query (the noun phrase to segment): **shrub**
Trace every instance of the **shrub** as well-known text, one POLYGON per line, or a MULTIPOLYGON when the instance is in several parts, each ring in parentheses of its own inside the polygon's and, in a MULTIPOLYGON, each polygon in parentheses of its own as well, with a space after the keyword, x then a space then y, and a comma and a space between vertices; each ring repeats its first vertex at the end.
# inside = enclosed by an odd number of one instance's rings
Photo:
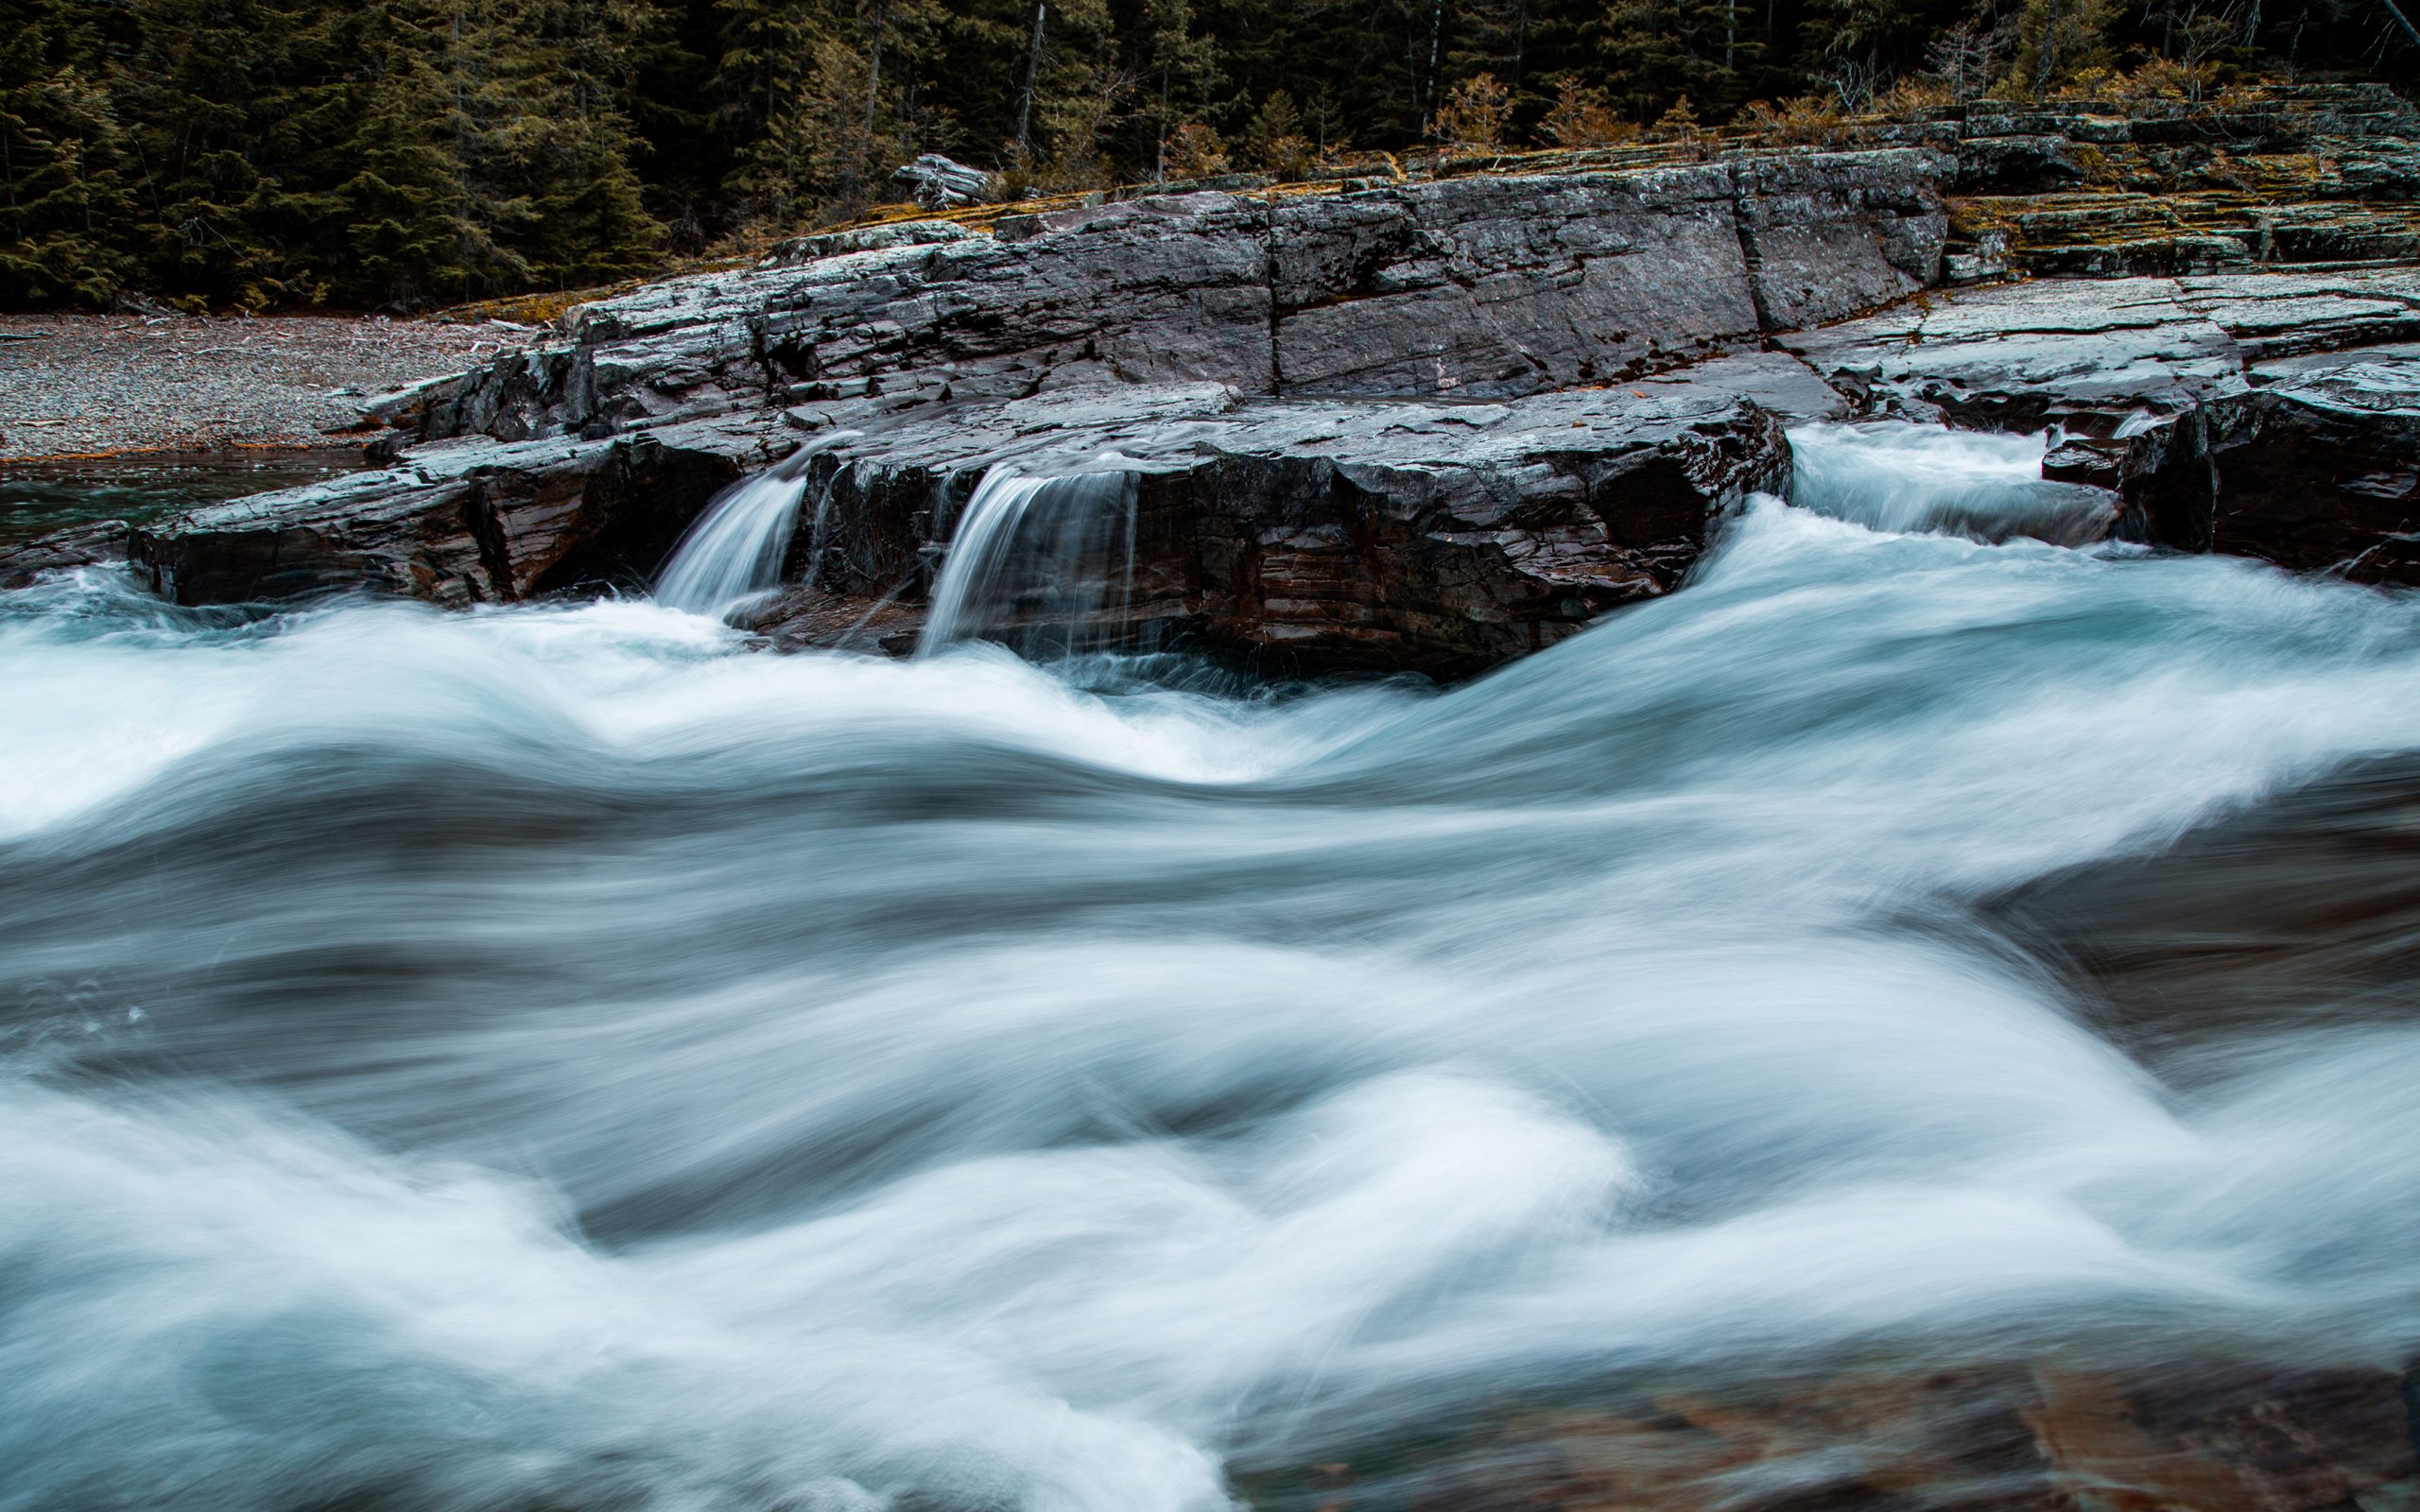
POLYGON ((1224 143, 1216 130, 1203 123, 1188 122, 1179 126, 1162 143, 1162 160, 1165 173, 1175 180, 1211 177, 1230 171, 1231 160, 1224 143))
POLYGON ((1501 148, 1511 119, 1511 92, 1491 75, 1482 72, 1450 89, 1430 122, 1430 135, 1453 151, 1478 154, 1492 153, 1501 148))
POLYGON ((1556 101, 1541 124, 1542 133, 1558 147, 1587 148, 1607 146, 1637 137, 1639 129, 1620 119, 1603 90, 1582 84, 1576 77, 1567 76, 1558 83, 1556 101))

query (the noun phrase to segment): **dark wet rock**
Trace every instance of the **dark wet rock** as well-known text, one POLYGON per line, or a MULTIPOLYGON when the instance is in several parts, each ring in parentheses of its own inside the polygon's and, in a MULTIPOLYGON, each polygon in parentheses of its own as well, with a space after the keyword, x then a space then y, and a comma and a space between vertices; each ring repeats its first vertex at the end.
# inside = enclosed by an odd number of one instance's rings
POLYGON ((711 493, 838 420, 862 433, 830 445, 812 463, 825 528, 796 539, 785 576, 820 592, 788 594, 755 621, 775 642, 901 648, 917 622, 966 502, 989 469, 1131 471, 1139 474, 1133 586, 1108 607, 1127 644, 1185 644, 1267 656, 1287 668, 1472 672, 1573 633, 1596 614, 1675 587, 1723 512, 1752 490, 1786 487, 1789 463, 1782 419, 1828 413, 1840 401, 1797 360, 1777 353, 1741 356, 1637 385, 1504 401, 1270 401, 1219 386, 1095 386, 1001 403, 956 403, 883 415, 874 402, 801 408, 772 427, 737 416, 600 441, 442 442, 415 449, 410 465, 199 511, 136 534, 133 556, 166 594, 186 603, 286 598, 365 587, 456 604, 510 600, 600 581, 643 584, 711 493))
POLYGON ((1803 368, 1777 355, 1735 359, 1710 382, 1675 382, 1487 403, 1386 401, 1352 404, 1249 398, 1220 387, 1079 389, 898 421, 818 456, 819 483, 830 490, 824 535, 798 541, 788 576, 816 580, 833 603, 791 597, 762 615, 759 627, 786 643, 865 640, 851 606, 889 605, 877 643, 894 646, 977 484, 994 466, 1041 472, 1112 469, 1137 473, 1132 584, 1115 584, 1098 631, 1133 645, 1179 644, 1254 657, 1283 671, 1403 670, 1461 676, 1574 634, 1598 613, 1670 591, 1703 549, 1720 514, 1754 490, 1785 488, 1789 462, 1780 417, 1735 392, 1749 386, 1812 398, 1803 368))
POLYGON ((293 599, 353 590, 395 593, 454 606, 511 601, 587 584, 644 580, 715 491, 769 458, 756 441, 738 435, 710 432, 590 442, 454 443, 419 449, 406 464, 206 507, 130 532, 129 556, 161 593, 182 604, 209 604, 293 599))
POLYGON ((23 588, 43 574, 121 560, 125 558, 130 526, 124 520, 113 520, 89 524, 12 545, 0 545, 0 591, 23 588))
POLYGON ((1795 358, 1753 351, 1779 324, 1834 318, 1898 299, 1937 275, 1945 221, 1934 185, 1946 162, 1921 151, 1814 154, 1637 172, 1457 180, 1267 201, 1201 192, 1004 218, 994 236, 929 238, 910 226, 797 247, 790 263, 665 283, 577 311, 555 339, 464 376, 372 402, 407 443, 387 471, 194 514, 137 534, 131 553, 164 591, 186 602, 289 597, 360 587, 455 603, 511 600, 596 582, 643 583, 715 488, 823 431, 865 433, 816 464, 833 474, 818 587, 839 606, 787 605, 779 640, 821 639, 850 600, 874 604, 890 641, 927 592, 960 506, 988 466, 1028 455, 1030 438, 1136 455, 1149 551, 1137 574, 1136 635, 1264 651, 1298 666, 1468 672, 1566 635, 1594 614, 1673 587, 1728 503, 1787 476, 1779 420, 1837 413, 1841 398, 1795 358))
POLYGON ((2293 568, 2325 570, 2363 582, 2420 583, 2420 348, 2403 346, 2280 360, 2254 367, 2255 392, 2230 403, 2212 419, 2206 442, 2218 484, 2207 528, 2210 549, 2260 557, 2293 568))

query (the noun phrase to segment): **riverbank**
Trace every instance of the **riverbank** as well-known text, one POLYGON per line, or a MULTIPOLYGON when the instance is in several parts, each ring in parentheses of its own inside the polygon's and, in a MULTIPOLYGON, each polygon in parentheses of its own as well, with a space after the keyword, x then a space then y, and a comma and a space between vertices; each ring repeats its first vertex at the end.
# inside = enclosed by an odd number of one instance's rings
POLYGON ((490 359, 530 335, 518 327, 333 316, 219 318, 125 316, 0 315, 0 463, 124 455, 326 447, 360 421, 358 401, 490 359))

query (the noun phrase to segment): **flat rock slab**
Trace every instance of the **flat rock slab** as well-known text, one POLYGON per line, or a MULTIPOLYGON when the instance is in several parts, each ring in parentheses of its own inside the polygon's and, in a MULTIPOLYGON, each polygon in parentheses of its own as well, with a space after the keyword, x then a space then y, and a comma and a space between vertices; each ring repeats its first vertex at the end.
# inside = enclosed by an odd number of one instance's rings
POLYGON ((2322 274, 2278 273, 2082 281, 2046 280, 1933 293, 1877 316, 1778 336, 1775 342, 1863 402, 1867 410, 1999 428, 2028 427, 2073 412, 2138 408, 2153 414, 2178 412, 2214 395, 2242 390, 2250 364, 2270 358, 2420 338, 2420 268, 2398 267, 2322 274))
POLYGON ((637 426, 798 402, 1003 400, 1108 382, 1215 382, 1268 397, 1510 397, 1631 377, 1757 344, 1778 330, 1874 309, 1935 280, 1947 223, 1937 190, 1949 161, 1923 149, 1807 154, 1638 171, 1477 178, 1295 198, 1194 193, 1007 219, 996 236, 860 249, 786 266, 669 281, 577 311, 559 339, 457 380, 424 387, 386 406, 424 438, 479 434, 511 441, 553 435, 599 437, 637 426))

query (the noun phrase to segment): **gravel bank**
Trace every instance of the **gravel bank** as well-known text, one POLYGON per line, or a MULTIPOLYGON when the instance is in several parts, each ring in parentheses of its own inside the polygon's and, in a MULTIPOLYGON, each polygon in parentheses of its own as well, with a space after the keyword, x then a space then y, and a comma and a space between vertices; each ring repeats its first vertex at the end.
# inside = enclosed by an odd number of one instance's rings
POLYGON ((208 451, 239 446, 327 446, 330 434, 357 423, 356 400, 462 369, 535 335, 522 328, 337 317, 215 318, 50 315, 0 317, 0 461, 161 451, 208 451))

